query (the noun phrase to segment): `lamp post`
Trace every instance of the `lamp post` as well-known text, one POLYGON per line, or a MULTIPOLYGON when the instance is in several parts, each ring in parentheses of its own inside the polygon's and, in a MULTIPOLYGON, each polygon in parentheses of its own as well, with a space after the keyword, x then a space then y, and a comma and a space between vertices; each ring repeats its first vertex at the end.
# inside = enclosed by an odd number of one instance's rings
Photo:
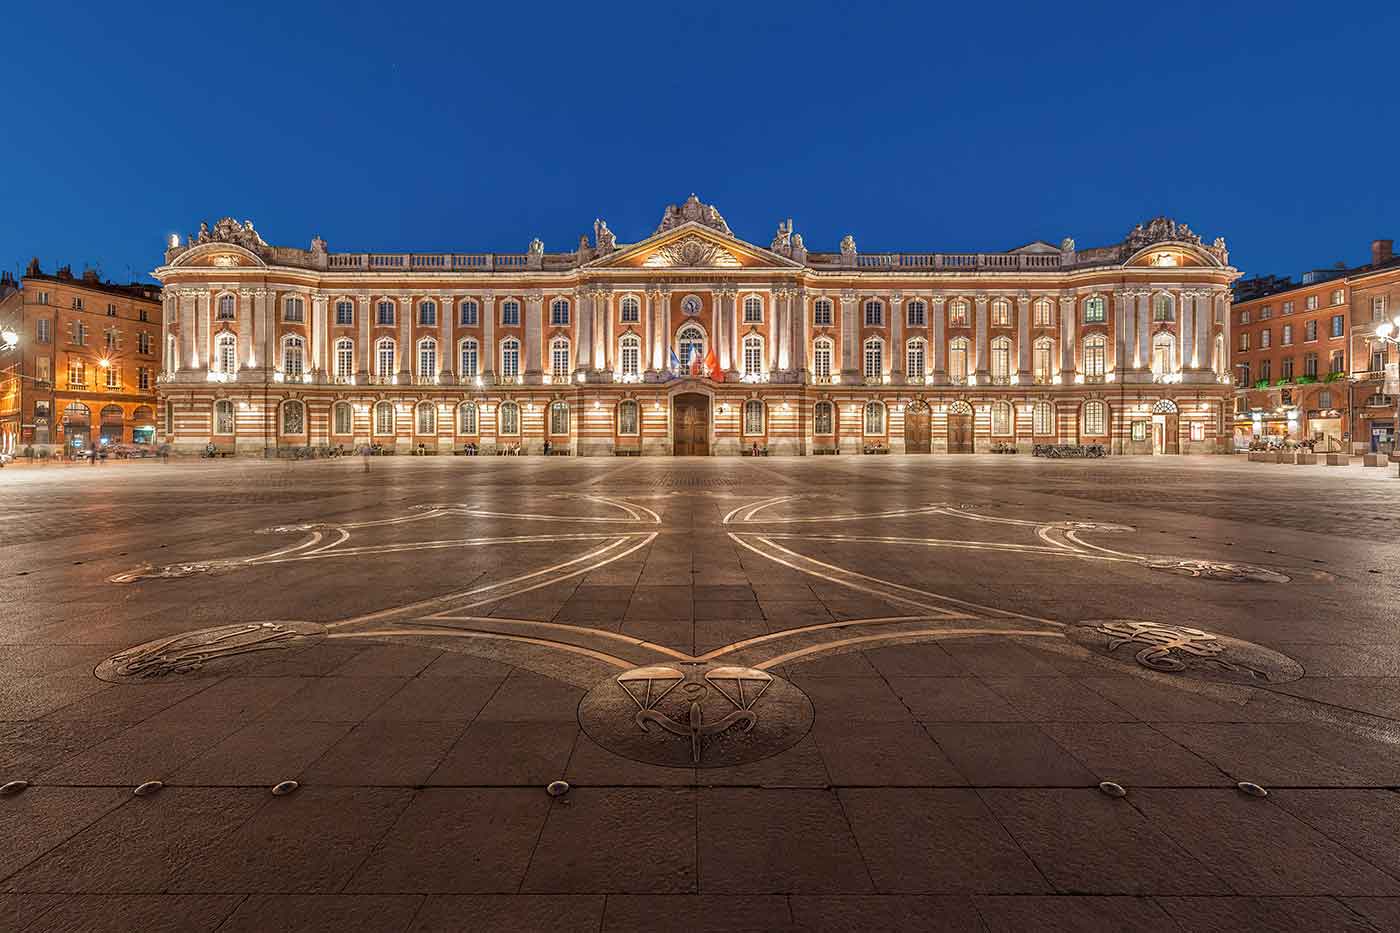
MULTIPOLYGON (((1400 314, 1394 320, 1380 323, 1375 327, 1375 336, 1384 344, 1394 345, 1397 349, 1391 353, 1400 353, 1400 314)), ((1400 391, 1396 391, 1396 412, 1395 421, 1392 426, 1391 458, 1395 459, 1400 450, 1400 443, 1396 443, 1400 436, 1400 391)), ((1387 364, 1387 372, 1382 384, 1382 390, 1397 388, 1389 384, 1389 366, 1393 365, 1400 366, 1399 362, 1395 364, 1387 364)))

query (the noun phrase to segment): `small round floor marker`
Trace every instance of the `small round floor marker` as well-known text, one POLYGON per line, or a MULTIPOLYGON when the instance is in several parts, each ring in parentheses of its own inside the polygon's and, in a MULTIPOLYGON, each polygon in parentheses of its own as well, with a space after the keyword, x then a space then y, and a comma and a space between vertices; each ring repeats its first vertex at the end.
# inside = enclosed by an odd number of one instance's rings
POLYGON ((571 789, 567 781, 557 780, 549 783, 546 788, 547 793, 553 797, 560 797, 567 793, 571 789))
POLYGON ((1098 786, 1099 790, 1106 795, 1115 798, 1121 798, 1127 796, 1127 790, 1121 785, 1115 782, 1109 781, 1103 781, 1098 786))
POLYGON ((142 797, 154 794, 163 788, 163 782, 158 780, 145 781, 134 788, 133 793, 136 796, 142 797))
POLYGON ((296 791, 299 787, 299 782, 292 780, 286 780, 278 783, 272 787, 271 793, 276 796, 283 796, 288 795, 296 791))
POLYGON ((29 782, 22 780, 14 780, 6 783, 0 786, 0 796, 13 796, 23 791, 29 787, 29 782))
POLYGON ((1242 792, 1248 795, 1256 797, 1267 797, 1269 793, 1267 789, 1257 784, 1250 782, 1239 782, 1236 787, 1242 792))

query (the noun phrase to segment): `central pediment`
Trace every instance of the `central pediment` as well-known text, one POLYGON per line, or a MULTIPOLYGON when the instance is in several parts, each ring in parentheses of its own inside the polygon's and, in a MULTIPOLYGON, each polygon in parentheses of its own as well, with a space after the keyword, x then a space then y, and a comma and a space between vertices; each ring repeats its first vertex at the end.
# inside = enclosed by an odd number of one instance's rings
POLYGON ((778 268, 783 269, 802 268, 799 263, 696 221, 689 221, 669 229, 663 230, 641 242, 624 246, 613 252, 595 259, 587 265, 592 268, 706 269, 778 268))

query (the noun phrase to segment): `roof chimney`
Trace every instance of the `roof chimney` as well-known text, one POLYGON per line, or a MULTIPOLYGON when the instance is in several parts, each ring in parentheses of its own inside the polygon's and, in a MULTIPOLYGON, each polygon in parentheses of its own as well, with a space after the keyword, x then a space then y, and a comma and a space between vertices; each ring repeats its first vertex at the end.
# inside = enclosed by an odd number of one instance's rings
POLYGON ((1371 242, 1371 257, 1372 265, 1379 265, 1388 261, 1393 257, 1393 249, 1394 241, 1389 239, 1378 239, 1371 242))

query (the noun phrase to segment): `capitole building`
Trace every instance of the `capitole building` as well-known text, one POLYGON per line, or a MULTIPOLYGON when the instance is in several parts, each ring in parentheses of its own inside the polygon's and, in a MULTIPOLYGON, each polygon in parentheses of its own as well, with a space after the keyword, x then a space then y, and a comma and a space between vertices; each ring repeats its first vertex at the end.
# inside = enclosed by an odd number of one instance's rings
POLYGON ((787 221, 766 247, 736 238, 719 211, 694 197, 665 209, 656 231, 632 244, 619 243, 603 220, 571 252, 548 253, 537 238, 524 253, 336 253, 317 236, 307 249, 269 246, 250 223, 225 219, 182 242, 174 237, 155 276, 163 287, 162 437, 179 448, 257 452, 297 447, 539 453, 677 455, 860 453, 965 453, 1038 445, 1102 445, 1110 454, 1201 453, 1228 450, 1231 414, 1229 285, 1236 277, 1222 238, 1207 246, 1188 227, 1163 217, 1137 226, 1119 243, 1079 250, 1069 238, 994 253, 860 252, 849 234, 834 252, 811 252, 787 221))

